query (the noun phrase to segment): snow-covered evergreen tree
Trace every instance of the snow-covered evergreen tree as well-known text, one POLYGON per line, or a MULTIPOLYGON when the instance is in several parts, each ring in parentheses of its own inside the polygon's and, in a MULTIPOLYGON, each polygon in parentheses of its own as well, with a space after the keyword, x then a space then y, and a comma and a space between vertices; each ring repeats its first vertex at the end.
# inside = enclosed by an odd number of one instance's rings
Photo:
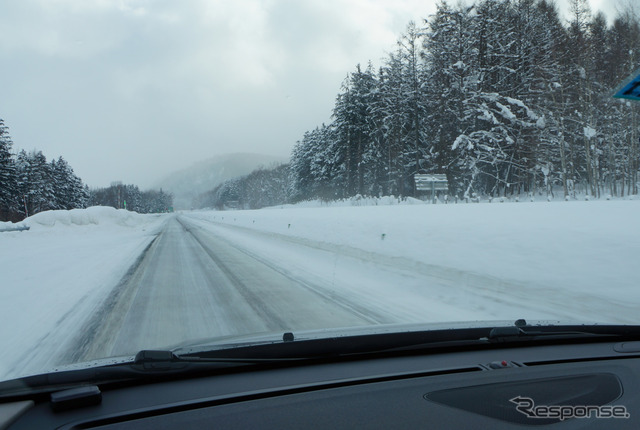
POLYGON ((621 11, 610 27, 602 14, 591 15, 586 0, 570 0, 570 18, 564 21, 551 0, 478 0, 474 3, 451 5, 442 0, 423 30, 412 22, 375 76, 370 65, 364 72, 359 66, 345 80, 336 99, 332 123, 307 133, 296 145, 291 156, 289 195, 293 201, 308 198, 338 198, 362 194, 413 195, 415 173, 444 173, 448 177, 450 192, 459 195, 477 193, 508 195, 523 193, 553 194, 559 187, 566 198, 584 192, 598 197, 604 192, 614 195, 637 192, 640 157, 640 107, 610 97, 616 85, 640 66, 640 22, 633 8, 621 11))
POLYGON ((0 118, 0 220, 13 219, 13 214, 19 210, 17 209, 18 201, 17 171, 16 170, 15 161, 11 152, 12 141, 9 135, 8 129, 5 125, 3 120, 0 118))

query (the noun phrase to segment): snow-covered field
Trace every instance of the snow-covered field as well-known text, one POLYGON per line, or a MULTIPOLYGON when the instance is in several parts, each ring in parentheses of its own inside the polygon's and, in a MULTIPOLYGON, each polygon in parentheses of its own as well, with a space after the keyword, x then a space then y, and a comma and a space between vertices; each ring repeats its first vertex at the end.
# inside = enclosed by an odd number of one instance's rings
MULTIPOLYGON (((103 207, 94 207, 84 210, 40 212, 19 224, 31 227, 29 231, 0 233, 0 339, 3 346, 0 350, 0 379, 9 374, 19 374, 30 366, 30 357, 34 349, 50 351, 51 356, 64 349, 72 333, 82 329, 81 325, 115 286, 152 239, 164 220, 158 215, 145 215, 103 207)), ((10 223, 2 223, 7 228, 10 223)))
MULTIPOLYGON (((450 280, 460 279, 475 291, 485 289, 488 299, 474 307, 483 309, 483 313, 466 313, 461 309, 438 315, 447 320, 505 315, 497 307, 504 304, 500 298, 511 298, 520 305, 549 310, 545 316, 540 312, 533 316, 613 322, 635 322, 640 308, 640 270, 636 264, 640 255, 640 201, 578 201, 424 205, 411 201, 399 205, 396 199, 371 206, 336 205, 327 207, 319 203, 293 207, 275 208, 251 211, 195 212, 190 216, 220 224, 308 240, 348 249, 351 255, 364 251, 372 261, 378 256, 397 259, 399 265, 426 271, 450 280)), ((369 287, 372 294, 387 296, 391 300, 402 294, 401 287, 385 288, 369 287)), ((246 246, 258 246, 257 238, 246 246)))
MULTIPOLYGON (((330 288, 350 302, 363 304, 365 308, 386 311, 395 321, 444 321, 525 317, 635 323, 640 307, 640 270, 637 264, 640 253, 640 201, 604 201, 426 205, 414 200, 400 204, 394 198, 345 204, 328 205, 313 203, 252 211, 204 211, 177 214, 287 273, 330 288), (424 285, 425 279, 434 281, 433 285, 424 285)), ((144 215, 108 208, 91 208, 84 210, 45 212, 23 221, 30 231, 0 233, 0 341, 0 380, 38 368, 30 359, 32 350, 49 351, 52 358, 69 346, 69 341, 112 290, 171 215, 144 215)))

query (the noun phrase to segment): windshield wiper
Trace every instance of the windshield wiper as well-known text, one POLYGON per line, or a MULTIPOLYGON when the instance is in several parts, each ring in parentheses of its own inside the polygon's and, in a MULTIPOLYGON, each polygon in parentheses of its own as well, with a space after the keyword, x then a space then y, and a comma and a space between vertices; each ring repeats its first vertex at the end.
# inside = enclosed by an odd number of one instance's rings
POLYGON ((529 325, 523 320, 518 320, 514 326, 457 328, 415 331, 403 331, 294 340, 293 334, 286 332, 282 339, 258 343, 219 345, 215 347, 192 347, 174 350, 142 350, 132 360, 116 364, 37 375, 0 383, 0 399, 10 398, 37 393, 47 393, 88 383, 95 384, 125 381, 152 381, 158 378, 184 377, 185 375, 261 368, 285 366, 330 360, 373 358, 406 354, 438 353, 450 348, 461 348, 509 346, 550 343, 584 342, 613 340, 618 341, 640 340, 640 326, 618 325, 529 325))
POLYGON ((295 340, 292 333, 287 333, 281 342, 275 341, 237 346, 226 348, 207 347, 179 350, 174 353, 178 359, 188 361, 234 361, 250 363, 260 363, 292 361, 303 359, 331 359, 390 353, 437 351, 446 348, 490 347, 498 343, 541 342, 563 342, 591 340, 595 341, 616 338, 620 340, 640 339, 640 326, 586 325, 529 325, 522 318, 512 326, 459 328, 416 331, 401 331, 397 332, 295 340))
POLYGON ((505 342, 517 340, 533 340, 537 338, 545 338, 548 340, 552 338, 559 339, 569 339, 604 337, 610 337, 619 336, 619 334, 613 333, 596 333, 589 331, 566 330, 552 331, 527 330, 517 327, 499 327, 491 330, 488 337, 488 341, 499 342, 505 342))
POLYGON ((168 350, 142 350, 136 354, 134 361, 131 365, 150 371, 157 370, 161 370, 180 369, 191 363, 215 363, 219 364, 218 368, 232 367, 236 367, 244 365, 269 364, 297 361, 301 359, 297 357, 263 358, 241 357, 203 357, 187 355, 180 355, 168 350))
POLYGON ((584 325, 580 326, 576 325, 566 326, 560 325, 528 326, 525 320, 521 319, 515 322, 514 326, 496 327, 491 329, 487 338, 491 342, 508 342, 521 340, 525 341, 536 340, 560 340, 594 338, 606 338, 619 337, 632 338, 636 339, 640 337, 640 326, 614 325, 584 325))
POLYGON ((219 371, 227 372, 237 368, 248 366, 271 365, 293 360, 283 359, 225 358, 215 358, 181 357, 168 350, 144 350, 137 353, 133 361, 124 362, 102 366, 54 372, 24 377, 17 379, 0 382, 0 400, 11 399, 18 399, 22 396, 31 396, 41 394, 45 394, 89 384, 96 385, 129 381, 143 382, 147 380, 154 382, 161 378, 184 377, 188 375, 194 375, 219 371))

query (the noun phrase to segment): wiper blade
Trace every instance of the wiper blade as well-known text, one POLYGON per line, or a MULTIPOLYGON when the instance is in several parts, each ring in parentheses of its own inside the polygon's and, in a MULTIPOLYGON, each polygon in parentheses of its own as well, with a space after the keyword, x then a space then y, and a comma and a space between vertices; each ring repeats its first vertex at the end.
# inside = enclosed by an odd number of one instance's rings
POLYGON ((525 330, 519 327, 500 327, 494 328, 489 332, 488 340, 493 341, 506 341, 513 340, 517 338, 524 339, 529 339, 543 337, 548 339, 551 338, 573 338, 618 336, 618 334, 610 333, 595 333, 587 331, 567 330, 550 331, 530 330, 525 330))
POLYGON ((219 364, 219 368, 230 367, 235 367, 245 365, 279 363, 300 360, 300 357, 265 358, 240 357, 236 358, 232 357, 202 357, 190 355, 180 355, 168 350, 143 350, 138 352, 132 365, 138 366, 145 370, 157 370, 180 369, 192 363, 215 363, 219 364))
POLYGON ((218 371, 227 371, 245 366, 267 365, 287 361, 286 359, 222 358, 203 358, 184 356, 179 356, 168 350, 144 350, 137 353, 134 360, 110 365, 71 370, 67 370, 37 375, 28 376, 17 379, 0 382, 0 400, 11 399, 18 399, 22 396, 31 396, 39 394, 45 394, 88 384, 99 385, 105 383, 132 381, 142 382, 146 380, 156 381, 160 378, 184 377, 193 374, 211 373, 218 371))
POLYGON ((391 353, 436 351, 445 348, 488 346, 498 343, 537 342, 547 342, 579 340, 631 339, 640 340, 640 326, 588 325, 528 325, 525 320, 519 320, 512 326, 455 328, 418 331, 403 331, 361 335, 294 340, 292 333, 287 340, 244 345, 222 348, 178 350, 177 358, 184 361, 259 363, 273 363, 300 360, 327 359, 391 353))
POLYGON ((557 326, 552 325, 542 326, 528 326, 525 320, 517 320, 514 326, 498 327, 491 329, 487 338, 491 342, 504 342, 520 340, 555 339, 574 339, 597 338, 608 338, 615 337, 636 338, 640 337, 640 327, 636 326, 625 326, 609 325, 557 326))

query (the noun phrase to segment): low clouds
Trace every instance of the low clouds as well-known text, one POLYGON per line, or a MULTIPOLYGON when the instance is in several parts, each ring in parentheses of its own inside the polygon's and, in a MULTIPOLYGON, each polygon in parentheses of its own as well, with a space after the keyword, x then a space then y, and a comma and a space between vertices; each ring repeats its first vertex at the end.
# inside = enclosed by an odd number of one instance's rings
POLYGON ((17 149, 42 149, 49 159, 62 154, 90 186, 103 186, 115 179, 147 186, 166 173, 218 154, 241 151, 286 156, 305 131, 329 120, 336 94, 346 74, 370 60, 379 65, 386 52, 394 50, 396 40, 411 19, 418 23, 435 11, 435 2, 404 0, 154 0, 17 0, 4 2, 0 9, 0 115, 9 127, 17 149))

